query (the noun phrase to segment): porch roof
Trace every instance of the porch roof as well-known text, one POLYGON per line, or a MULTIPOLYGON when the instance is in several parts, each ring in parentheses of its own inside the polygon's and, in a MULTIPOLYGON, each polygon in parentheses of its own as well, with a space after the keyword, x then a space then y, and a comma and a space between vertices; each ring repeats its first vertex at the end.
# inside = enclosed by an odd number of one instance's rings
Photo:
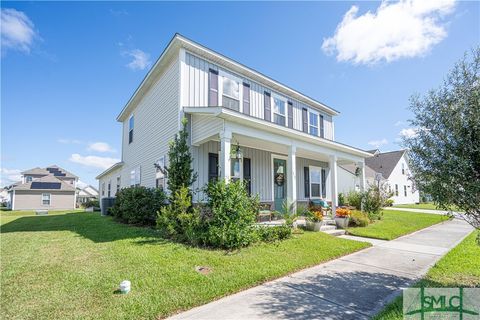
POLYGON ((313 136, 302 131, 278 125, 274 123, 250 116, 220 106, 218 107, 184 107, 184 112, 189 114, 208 115, 232 122, 237 123, 251 127, 260 128, 264 131, 288 138, 310 143, 315 145, 342 152, 362 158, 372 157, 372 154, 368 152, 348 145, 323 138, 313 136))

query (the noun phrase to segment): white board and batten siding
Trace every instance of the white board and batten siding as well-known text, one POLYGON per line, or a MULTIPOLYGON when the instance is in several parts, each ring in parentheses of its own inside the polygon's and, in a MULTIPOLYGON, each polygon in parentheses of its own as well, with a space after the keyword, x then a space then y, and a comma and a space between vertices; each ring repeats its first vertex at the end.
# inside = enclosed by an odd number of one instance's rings
POLYGON ((123 138, 122 159, 125 164, 122 169, 121 184, 122 187, 130 186, 130 174, 132 170, 140 168, 140 185, 148 187, 155 187, 156 183, 156 170, 154 165, 163 155, 168 162, 167 152, 168 153, 169 142, 173 139, 179 128, 179 82, 180 70, 178 57, 176 58, 155 81, 152 86, 127 118, 123 123, 123 138), (134 127, 133 142, 129 144, 129 118, 133 114, 134 118, 134 127))
MULTIPOLYGON (((326 139, 334 140, 333 123, 332 116, 273 90, 257 83, 243 76, 227 70, 188 52, 185 53, 185 66, 182 78, 184 91, 182 93, 183 107, 204 107, 208 106, 209 69, 226 72, 231 74, 246 83, 250 85, 250 116, 262 119, 264 119, 264 91, 270 92, 280 96, 293 103, 293 128, 301 131, 303 127, 302 116, 302 108, 315 111, 324 117, 324 130, 326 139)), ((240 83, 240 91, 243 87, 240 83)))
MULTIPOLYGON (((272 152, 246 147, 242 148, 244 158, 249 158, 251 162, 251 189, 252 195, 259 194, 261 201, 272 201, 273 197, 272 192, 273 179, 272 162, 272 152)), ((192 154, 194 158, 194 170, 198 173, 198 177, 193 189, 199 190, 205 186, 208 182, 208 153, 218 154, 220 150, 219 142, 215 141, 209 141, 197 147, 192 147, 192 154)), ((328 171, 328 163, 314 160, 297 157, 297 200, 306 200, 304 189, 304 167, 314 166, 326 168, 328 171)), ((203 201, 204 196, 202 192, 198 192, 195 201, 203 201)), ((277 154, 285 158, 286 155, 277 154)), ((327 182, 327 188, 330 186, 327 182)))

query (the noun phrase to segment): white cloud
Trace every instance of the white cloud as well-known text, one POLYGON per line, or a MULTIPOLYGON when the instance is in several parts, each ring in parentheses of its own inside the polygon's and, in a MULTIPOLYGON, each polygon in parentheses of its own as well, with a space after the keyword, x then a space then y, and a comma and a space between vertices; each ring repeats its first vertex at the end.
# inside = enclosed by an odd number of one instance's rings
POLYGON ((34 25, 25 13, 12 9, 1 9, 0 17, 1 23, 1 38, 2 50, 9 49, 17 50, 29 53, 33 42, 38 35, 34 28, 34 25))
POLYGON ((99 168, 104 170, 108 168, 114 164, 120 161, 120 159, 112 158, 108 157, 90 156, 82 156, 79 154, 72 154, 70 158, 69 157, 69 161, 80 164, 85 166, 99 168))
POLYGON ((358 6, 353 6, 347 11, 332 37, 323 40, 322 49, 328 54, 336 54, 337 61, 350 61, 356 64, 372 64, 382 61, 390 62, 402 58, 409 58, 424 55, 435 45, 444 39, 447 35, 443 21, 445 16, 453 12, 455 5, 455 0, 402 0, 397 2, 383 1, 375 12, 368 12, 362 15, 357 15, 359 10, 358 6))
POLYGON ((14 182, 20 181, 21 179, 21 171, 23 170, 15 169, 0 168, 0 184, 3 185, 8 185, 14 182))
POLYGON ((139 49, 132 49, 134 50, 126 51, 122 54, 130 57, 134 59, 126 65, 129 68, 133 70, 143 70, 149 67, 151 63, 149 54, 139 49))
POLYGON ((111 147, 108 143, 102 142, 95 142, 89 144, 88 149, 89 151, 104 152, 116 152, 116 150, 111 147))
POLYGON ((403 128, 399 133, 400 136, 404 138, 412 138, 418 135, 418 129, 414 128, 403 128))
POLYGON ((379 148, 380 146, 388 144, 388 140, 384 138, 380 140, 377 140, 369 141, 368 144, 376 148, 379 148))
POLYGON ((403 121, 398 121, 393 125, 397 126, 401 126, 407 124, 403 121))

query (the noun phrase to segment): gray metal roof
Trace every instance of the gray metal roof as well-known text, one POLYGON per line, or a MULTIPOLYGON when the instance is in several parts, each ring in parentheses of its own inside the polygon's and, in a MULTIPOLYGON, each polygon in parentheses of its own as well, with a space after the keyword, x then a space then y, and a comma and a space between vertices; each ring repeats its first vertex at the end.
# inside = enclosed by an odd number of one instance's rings
POLYGON ((405 152, 405 150, 400 150, 396 151, 382 153, 379 153, 372 157, 365 159, 365 164, 375 171, 382 174, 383 178, 388 179, 393 170, 405 152))

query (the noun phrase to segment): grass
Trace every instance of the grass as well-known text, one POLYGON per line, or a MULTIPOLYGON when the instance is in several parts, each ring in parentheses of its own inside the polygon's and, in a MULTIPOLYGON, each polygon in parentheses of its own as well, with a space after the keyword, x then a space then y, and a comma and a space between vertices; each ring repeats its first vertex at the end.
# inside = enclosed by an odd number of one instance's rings
MULTIPOLYGON (((32 216, 36 216, 36 212, 32 210, 16 210, 14 211, 6 209, 2 209, 4 210, 0 210, 0 217, 13 217, 32 216)), ((77 209, 73 210, 50 210, 48 211, 48 215, 56 215, 70 213, 78 213, 85 212, 85 210, 83 209, 77 209)))
POLYGON ((448 217, 443 215, 398 211, 384 210, 382 220, 372 223, 365 227, 358 227, 350 228, 347 230, 349 234, 357 236, 380 239, 387 240, 391 240, 435 224, 449 219, 448 217))
MULTIPOLYGON (((424 278, 414 285, 414 287, 480 287, 480 247, 476 242, 477 235, 480 231, 474 231, 456 247, 452 250, 431 268, 424 278)), ((391 303, 386 306, 384 310, 379 313, 374 319, 377 320, 400 320, 404 318, 402 312, 403 300, 401 295, 391 303)))
POLYGON ((337 238, 318 232, 305 232, 285 241, 274 244, 260 244, 234 252, 193 248, 161 239, 154 230, 124 225, 115 222, 108 217, 102 217, 97 213, 72 213, 44 216, 16 216, 13 211, 10 216, 0 215, 1 227, 1 304, 0 319, 155 319, 214 300, 221 297, 304 268, 330 260, 367 247, 366 243, 337 238), (127 295, 115 294, 120 282, 126 279, 132 281, 132 291, 127 295), (199 274, 193 269, 197 266, 208 266, 213 271, 207 275, 199 274))
MULTIPOLYGON (((434 203, 430 202, 426 203, 412 204, 403 204, 395 205, 392 207, 397 208, 403 208, 420 209, 437 210, 441 210, 443 209, 439 209, 434 203)), ((456 209, 455 207, 451 210, 458 211, 459 211, 457 207, 456 209)))

